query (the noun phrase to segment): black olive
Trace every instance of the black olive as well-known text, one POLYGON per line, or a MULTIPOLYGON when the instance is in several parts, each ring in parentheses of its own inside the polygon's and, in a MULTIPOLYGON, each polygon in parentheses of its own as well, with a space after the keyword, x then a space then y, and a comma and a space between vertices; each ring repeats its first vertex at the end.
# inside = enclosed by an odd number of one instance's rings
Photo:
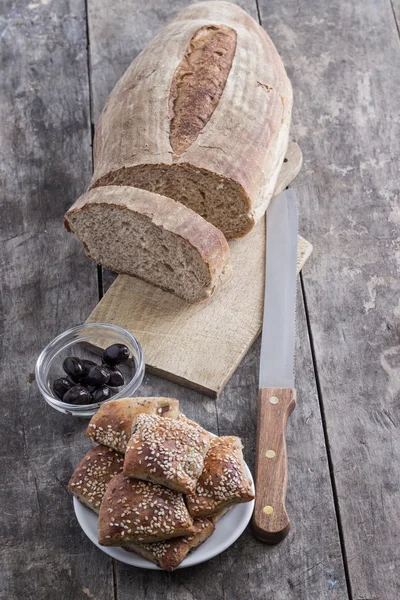
POLYGON ((64 361, 62 366, 67 375, 69 375, 72 380, 76 383, 81 380, 84 374, 84 369, 81 360, 75 357, 67 357, 64 361))
POLYGON ((60 378, 56 380, 55 380, 53 384, 53 390, 55 394, 58 398, 62 400, 65 394, 71 387, 75 385, 73 381, 68 378, 60 378))
POLYGON ((125 345, 121 344, 113 344, 104 350, 103 357, 103 362, 110 366, 114 366, 118 364, 123 363, 127 361, 129 357, 129 349, 125 345))
POLYGON ((88 374, 91 367, 96 366, 96 363, 90 360, 86 359, 82 359, 81 361, 83 368, 84 372, 83 376, 85 377, 88 374))
POLYGON ((110 373, 107 367, 99 365, 91 367, 87 375, 83 380, 83 384, 97 388, 107 383, 110 377, 110 373))
POLYGON ((86 388, 81 385, 76 385, 70 388, 65 394, 63 398, 63 401, 70 404, 82 405, 86 404, 90 404, 92 401, 92 396, 86 388))
POLYGON ((100 402, 104 400, 108 400, 112 396, 112 392, 109 387, 105 386, 103 386, 95 390, 92 395, 93 402, 100 402))
POLYGON ((113 388, 118 387, 124 385, 124 378, 121 372, 118 368, 114 367, 105 366, 105 367, 109 371, 110 377, 107 383, 108 386, 113 388))

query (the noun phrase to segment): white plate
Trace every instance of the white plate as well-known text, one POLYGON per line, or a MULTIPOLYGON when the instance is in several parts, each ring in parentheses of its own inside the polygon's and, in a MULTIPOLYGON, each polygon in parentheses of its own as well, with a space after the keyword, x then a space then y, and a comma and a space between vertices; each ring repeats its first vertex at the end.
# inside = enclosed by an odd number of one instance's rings
MULTIPOLYGON (((251 518, 254 507, 254 501, 246 503, 237 504, 217 523, 215 532, 196 550, 184 559, 178 568, 190 567, 208 560, 219 554, 232 545, 245 529, 251 518)), ((128 552, 119 547, 108 547, 99 545, 97 529, 98 516, 91 510, 74 497, 74 508, 77 519, 81 527, 90 540, 101 550, 110 556, 124 563, 134 566, 148 569, 161 570, 158 566, 133 552, 128 552)), ((253 483, 253 493, 254 491, 254 482, 251 474, 246 464, 246 473, 253 483)))

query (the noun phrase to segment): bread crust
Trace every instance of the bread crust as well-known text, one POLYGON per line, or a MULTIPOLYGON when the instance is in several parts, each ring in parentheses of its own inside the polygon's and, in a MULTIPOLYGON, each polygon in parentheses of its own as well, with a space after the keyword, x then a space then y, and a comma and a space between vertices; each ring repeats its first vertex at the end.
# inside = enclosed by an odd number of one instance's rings
MULTIPOLYGON (((91 186, 132 183, 134 170, 144 165, 162 165, 194 169, 236 184, 243 202, 243 219, 242 230, 234 233, 224 232, 232 238, 247 233, 264 212, 272 195, 287 147, 292 107, 292 89, 281 59, 268 35, 250 16, 237 6, 228 2, 210 1, 188 6, 163 28, 134 61, 112 91, 97 125, 94 147, 95 167, 91 186), (175 75, 202 27, 230 28, 236 35, 235 51, 227 76, 219 82, 222 92, 211 114, 206 113, 204 126, 189 138, 191 143, 187 145, 183 131, 174 136, 173 144, 179 153, 175 153, 170 139, 171 126, 170 97, 175 75)), ((193 119, 197 118, 197 112, 193 109, 193 119)))
POLYGON ((125 454, 127 444, 131 436, 132 423, 138 414, 152 414, 172 418, 177 418, 179 414, 179 401, 173 398, 159 397, 139 397, 137 398, 125 398, 117 400, 112 400, 103 404, 91 419, 86 432, 87 436, 93 441, 109 447, 123 454, 125 454))
POLYGON ((95 512, 99 513, 101 503, 109 483, 113 477, 122 472, 124 459, 121 455, 111 448, 99 445, 89 451, 83 458, 75 469, 70 479, 67 487, 68 491, 79 499, 82 503, 95 512))
MULTIPOLYGON (((222 232, 206 221, 199 215, 185 206, 167 197, 130 186, 106 186, 91 190, 82 195, 67 212, 64 219, 67 230, 76 234, 76 227, 74 223, 74 216, 89 209, 91 205, 109 205, 118 210, 130 211, 150 220, 155 226, 162 228, 180 237, 197 251, 201 260, 207 267, 209 274, 209 284, 204 289, 203 299, 209 297, 218 285, 224 283, 231 278, 230 251, 229 246, 222 232)), ((91 259, 90 251, 84 243, 86 253, 91 259)), ((115 265, 102 265, 115 270, 115 265)), ((135 275, 132 271, 126 274, 135 275)))
POLYGON ((233 436, 215 437, 211 443, 210 448, 204 462, 204 469, 197 483, 195 493, 187 495, 186 500, 189 511, 193 517, 210 517, 217 514, 223 515, 225 509, 239 503, 248 502, 254 499, 252 484, 245 471, 242 450, 242 444, 240 438, 233 436))
POLYGON ((193 521, 187 509, 182 495, 162 486, 145 481, 127 478, 123 474, 119 474, 111 480, 104 495, 99 514, 98 526, 99 544, 107 546, 120 546, 125 543, 132 542, 151 542, 189 535, 194 533, 193 521))
POLYGON ((186 49, 182 60, 175 72, 171 82, 169 102, 170 132, 171 147, 176 155, 182 154, 195 140, 211 117, 222 95, 232 63, 236 48, 236 33, 233 29, 223 26, 206 25, 197 30, 186 49))

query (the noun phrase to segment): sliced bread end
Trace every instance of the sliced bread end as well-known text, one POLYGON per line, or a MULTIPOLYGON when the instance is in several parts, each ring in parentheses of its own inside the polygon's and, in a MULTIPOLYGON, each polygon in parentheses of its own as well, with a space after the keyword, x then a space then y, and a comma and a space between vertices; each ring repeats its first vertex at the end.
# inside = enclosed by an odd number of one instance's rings
POLYGON ((117 272, 138 277, 190 302, 202 301, 212 295, 216 288, 230 278, 231 272, 229 246, 223 234, 194 211, 167 197, 130 186, 106 186, 93 189, 80 197, 65 215, 65 225, 82 243, 88 256, 105 267, 117 272))

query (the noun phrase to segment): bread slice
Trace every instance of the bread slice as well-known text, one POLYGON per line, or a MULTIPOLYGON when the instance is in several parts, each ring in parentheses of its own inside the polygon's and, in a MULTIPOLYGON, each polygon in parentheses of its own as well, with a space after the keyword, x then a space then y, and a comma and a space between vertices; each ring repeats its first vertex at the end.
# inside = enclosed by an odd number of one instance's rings
POLYGON ((87 436, 93 441, 108 447, 112 448, 120 453, 125 454, 127 444, 131 436, 131 431, 133 422, 137 415, 142 413, 151 414, 172 418, 177 418, 179 415, 179 401, 173 398, 157 397, 139 397, 135 398, 125 398, 117 400, 112 400, 103 404, 91 419, 86 432, 87 436))
POLYGON ((135 276, 175 294, 189 302, 196 302, 211 296, 217 286, 230 278, 231 272, 229 246, 223 234, 216 228, 190 209, 165 196, 128 186, 107 186, 94 189, 81 196, 65 215, 65 225, 83 244, 88 256, 105 267, 117 272, 135 276))

